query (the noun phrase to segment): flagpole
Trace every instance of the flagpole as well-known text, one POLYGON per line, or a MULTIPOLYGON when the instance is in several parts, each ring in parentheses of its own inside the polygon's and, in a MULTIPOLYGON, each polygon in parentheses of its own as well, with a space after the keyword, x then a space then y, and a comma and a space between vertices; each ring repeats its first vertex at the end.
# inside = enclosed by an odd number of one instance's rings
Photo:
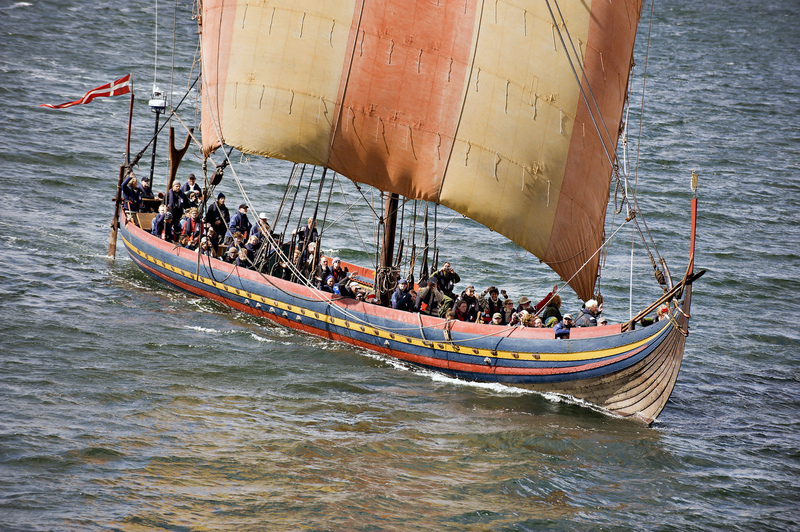
POLYGON ((130 153, 131 135, 132 121, 132 117, 134 102, 134 94, 132 90, 130 94, 130 99, 129 114, 127 135, 126 150, 126 164, 130 166, 130 153))
POLYGON ((114 260, 116 251, 117 234, 119 223, 119 214, 122 198, 122 184, 126 171, 127 165, 121 165, 119 171, 119 175, 115 201, 115 210, 111 225, 111 231, 108 252, 108 257, 114 260))

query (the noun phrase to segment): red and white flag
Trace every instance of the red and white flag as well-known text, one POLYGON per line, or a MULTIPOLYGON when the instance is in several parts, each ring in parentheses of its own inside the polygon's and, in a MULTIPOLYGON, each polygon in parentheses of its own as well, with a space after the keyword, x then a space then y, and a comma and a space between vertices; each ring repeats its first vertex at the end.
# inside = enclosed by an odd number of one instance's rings
POLYGON ((120 79, 93 89, 86 93, 82 99, 57 105, 47 104, 41 104, 40 106, 56 109, 60 109, 69 107, 80 104, 86 104, 90 102, 95 98, 100 97, 108 97, 122 95, 131 92, 131 75, 129 74, 120 79))

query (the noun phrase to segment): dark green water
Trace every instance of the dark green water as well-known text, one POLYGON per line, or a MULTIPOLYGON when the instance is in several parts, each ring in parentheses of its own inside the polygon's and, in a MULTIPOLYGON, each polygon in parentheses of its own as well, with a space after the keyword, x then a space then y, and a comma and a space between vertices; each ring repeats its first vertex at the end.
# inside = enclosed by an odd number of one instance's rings
MULTIPOLYGON (((667 409, 650 429, 562 399, 489 386, 467 385, 401 366, 361 350, 297 334, 162 287, 138 271, 120 246, 116 262, 106 260, 114 187, 124 148, 127 100, 102 101, 60 112, 37 107, 78 98, 88 89, 133 71, 139 115, 134 124, 134 152, 141 148, 153 130, 152 115, 143 112, 153 76, 153 3, 2 2, 0 15, 0 313, 0 530, 427 530, 800 530, 799 365, 800 230, 796 219, 800 202, 800 4, 784 1, 693 2, 678 0, 656 4, 650 47, 639 182, 640 206, 674 273, 683 269, 688 251, 689 174, 695 168, 701 175, 697 266, 710 271, 696 286, 684 365, 667 409)), ((446 234, 441 248, 466 280, 480 286, 500 283, 513 295, 540 295, 558 281, 554 274, 515 247, 458 216, 446 234)), ((602 280, 609 321, 627 319, 630 231, 612 246, 602 280)), ((253 203, 272 214, 288 165, 254 160, 236 167, 253 203)), ((196 48, 189 4, 178 5, 174 94, 180 98, 196 48)), ((174 5, 159 5, 159 86, 169 89, 174 5)), ((323 246, 334 255, 368 262, 351 230, 333 237, 323 246)), ((650 4, 646 5, 637 48, 638 92, 644 67, 650 4)), ((637 246, 635 276, 651 285, 645 254, 637 246)), ((200 158, 190 150, 180 176, 200 170, 200 158)), ((231 204, 239 204, 238 189, 230 178, 221 185, 231 204)), ((353 213, 367 227, 370 210, 362 202, 353 213)), ((656 292, 636 292, 633 307, 642 307, 656 292)), ((164 184, 165 162, 159 159, 155 185, 164 184)), ((580 308, 574 295, 565 299, 568 311, 580 308)), ((341 202, 330 207, 334 218, 345 210, 341 202)), ((191 105, 180 117, 194 122, 191 105)))

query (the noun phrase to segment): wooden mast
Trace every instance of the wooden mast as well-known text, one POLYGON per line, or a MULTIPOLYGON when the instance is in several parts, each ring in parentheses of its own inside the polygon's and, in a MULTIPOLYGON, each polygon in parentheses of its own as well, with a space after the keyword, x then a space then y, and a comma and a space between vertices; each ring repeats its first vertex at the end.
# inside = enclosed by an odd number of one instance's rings
POLYGON ((384 290, 385 287, 394 286, 394 274, 391 270, 393 263, 393 252, 394 248, 397 219, 398 204, 399 196, 395 193, 390 193, 387 198, 385 212, 383 237, 381 250, 379 271, 385 272, 383 276, 376 276, 376 295, 383 306, 389 306, 391 295, 391 290, 384 290))

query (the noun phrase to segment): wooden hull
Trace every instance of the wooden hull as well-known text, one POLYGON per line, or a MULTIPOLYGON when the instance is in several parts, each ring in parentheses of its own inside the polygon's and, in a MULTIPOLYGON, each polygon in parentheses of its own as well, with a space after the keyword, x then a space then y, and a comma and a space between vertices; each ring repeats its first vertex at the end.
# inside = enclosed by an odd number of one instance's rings
POLYGON ((623 332, 621 325, 573 329, 570 340, 556 340, 552 330, 451 322, 438 318, 400 311, 320 292, 302 285, 239 268, 216 259, 210 259, 156 238, 126 219, 122 212, 121 235, 131 258, 148 275, 173 287, 220 302, 233 308, 297 330, 364 348, 464 380, 501 383, 540 391, 570 395, 606 409, 618 415, 652 423, 663 409, 676 382, 683 355, 691 298, 691 285, 686 285, 680 310, 673 310, 671 318, 641 329, 623 332))

